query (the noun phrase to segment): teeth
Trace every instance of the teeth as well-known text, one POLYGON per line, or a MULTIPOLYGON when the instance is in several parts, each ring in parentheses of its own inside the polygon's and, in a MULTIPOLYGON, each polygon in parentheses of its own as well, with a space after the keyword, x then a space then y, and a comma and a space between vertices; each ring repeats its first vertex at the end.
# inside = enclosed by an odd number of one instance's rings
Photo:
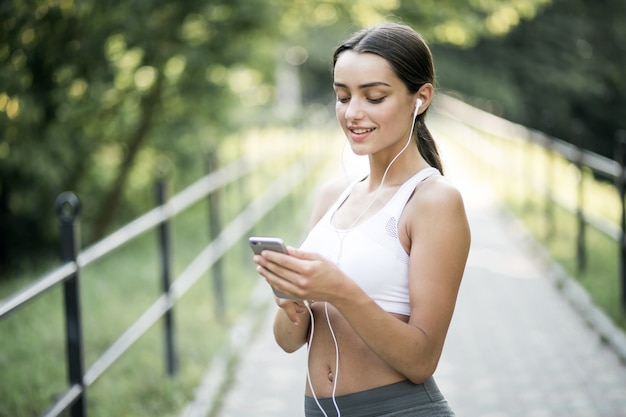
POLYGON ((358 134, 363 134, 371 131, 374 129, 352 129, 353 133, 358 134))

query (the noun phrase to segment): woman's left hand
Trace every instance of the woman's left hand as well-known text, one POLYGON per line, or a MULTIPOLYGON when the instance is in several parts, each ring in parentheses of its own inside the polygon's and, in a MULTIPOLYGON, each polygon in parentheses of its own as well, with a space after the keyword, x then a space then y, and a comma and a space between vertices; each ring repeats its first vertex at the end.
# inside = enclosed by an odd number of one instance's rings
POLYGON ((337 296, 341 283, 346 281, 347 277, 332 263, 318 254, 304 251, 288 246, 288 255, 270 251, 265 251, 254 257, 254 262, 258 265, 257 270, 273 288, 288 295, 302 299, 322 301, 330 301, 337 296))

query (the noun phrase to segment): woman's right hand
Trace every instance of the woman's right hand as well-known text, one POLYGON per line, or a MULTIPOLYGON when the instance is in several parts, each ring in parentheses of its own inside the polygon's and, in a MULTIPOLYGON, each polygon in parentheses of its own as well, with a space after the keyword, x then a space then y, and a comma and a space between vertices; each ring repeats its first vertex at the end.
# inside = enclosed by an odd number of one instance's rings
POLYGON ((310 315, 303 301, 296 301, 287 299, 275 298, 276 304, 280 307, 276 314, 273 331, 277 344, 285 351, 289 353, 296 351, 307 342, 309 331, 310 315))
POLYGON ((309 313, 307 308, 302 300, 293 300, 275 297, 275 301, 278 306, 283 310, 291 322, 295 325, 299 325, 306 321, 309 317, 309 313))

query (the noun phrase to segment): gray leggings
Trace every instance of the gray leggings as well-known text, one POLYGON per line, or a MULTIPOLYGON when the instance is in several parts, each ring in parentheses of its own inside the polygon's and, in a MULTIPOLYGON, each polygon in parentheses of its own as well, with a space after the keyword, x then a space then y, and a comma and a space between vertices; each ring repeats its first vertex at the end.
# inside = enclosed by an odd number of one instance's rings
MULTIPOLYGON (((420 416, 435 417, 454 417, 454 413, 441 393, 432 377, 421 384, 414 384, 407 380, 385 386, 351 394, 335 397, 342 417, 416 417, 420 416)), ((318 406, 313 397, 305 396, 305 417, 325 417, 318 406)), ((332 398, 319 398, 319 402, 328 417, 335 417, 337 413, 332 398)))

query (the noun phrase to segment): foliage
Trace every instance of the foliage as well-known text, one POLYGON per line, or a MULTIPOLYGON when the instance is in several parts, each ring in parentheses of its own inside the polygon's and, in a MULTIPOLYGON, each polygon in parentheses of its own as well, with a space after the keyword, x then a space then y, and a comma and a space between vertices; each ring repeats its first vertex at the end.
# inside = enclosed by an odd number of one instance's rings
POLYGON ((583 0, 555 0, 533 19, 519 24, 506 37, 484 38, 472 49, 461 49, 437 44, 434 49, 437 57, 446 64, 440 67, 441 82, 446 88, 455 90, 473 98, 474 104, 512 120, 582 146, 608 157, 612 157, 616 132, 626 127, 622 118, 626 111, 626 82, 623 77, 626 66, 626 30, 622 19, 626 12, 626 3, 618 0, 608 0, 600 2, 587 2, 583 0))
POLYGON ((229 120, 227 110, 237 104, 237 93, 247 93, 258 80, 253 65, 263 68, 264 57, 256 55, 253 40, 260 42, 271 35, 274 9, 270 1, 261 8, 248 1, 213 1, 189 0, 182 2, 155 0, 137 2, 111 1, 37 1, 11 0, 0 4, 0 110, 0 265, 27 253, 32 257, 56 233, 52 205, 57 194, 67 189, 75 191, 83 202, 82 220, 86 227, 86 240, 91 241, 109 230, 114 219, 127 219, 151 203, 151 180, 157 167, 186 167, 181 176, 196 179, 202 163, 196 156, 210 145, 215 145, 220 132, 226 131, 237 120, 229 120), (115 213, 123 199, 128 212, 115 213))
POLYGON ((443 44, 466 48, 473 47, 481 38, 503 35, 520 23, 535 17, 550 0, 508 0, 504 1, 478 0, 463 2, 456 0, 428 0, 424 1, 408 0, 368 0, 325 2, 314 2, 301 0, 294 3, 293 14, 284 14, 282 23, 291 43, 304 46, 308 53, 308 61, 301 68, 305 101, 315 101, 328 102, 332 92, 330 88, 319 90, 321 85, 330 85, 330 59, 335 46, 355 30, 384 21, 397 21, 411 25, 433 45, 443 44))
MULTIPOLYGON (((88 416, 176 416, 192 398, 215 354, 229 345, 229 330, 242 313, 250 308, 250 293, 262 282, 254 271, 250 250, 243 238, 223 256, 220 269, 215 265, 178 300, 173 308, 174 340, 178 370, 175 376, 168 378, 165 363, 165 347, 162 319, 157 322, 87 389, 88 416), (222 293, 216 292, 214 280, 218 275, 222 280, 222 293)), ((41 415, 67 387, 63 316, 63 292, 58 286, 0 321, 0 417, 19 417, 41 415)), ((155 302, 161 291, 158 233, 152 230, 81 269, 80 277, 85 370, 91 369, 108 348, 155 302)), ((171 222, 171 254, 172 280, 176 281, 205 248, 210 239, 210 222, 207 199, 203 200, 177 215, 171 222)), ((267 186, 293 162, 293 151, 274 158, 266 150, 263 164, 255 168, 254 172, 220 189, 218 198, 220 216, 226 224, 232 222, 252 200, 267 192, 267 186)), ((315 168, 307 178, 255 225, 255 232, 277 234, 289 242, 298 242, 309 214, 309 206, 301 204, 327 171, 315 168)), ((239 143, 270 143, 275 147, 286 147, 291 139, 290 131, 274 129, 231 137, 222 149, 232 150, 239 143)), ((325 155, 335 151, 335 147, 309 146, 297 153, 325 155)), ((267 303, 253 302, 264 307, 271 305, 271 290, 267 288, 267 303)), ((5 283, 0 286, 0 299, 4 296, 5 283)), ((236 153, 231 159, 242 157, 236 153)))
POLYGON ((337 42, 358 28, 385 20, 400 20, 414 26, 433 43, 443 42, 469 46, 486 36, 505 33, 525 19, 531 19, 550 0, 473 0, 467 3, 456 0, 324 0, 187 0, 183 2, 156 0, 126 2, 119 0, 7 0, 0 3, 0 275, 57 247, 53 204, 56 196, 67 189, 77 193, 82 203, 83 243, 87 245, 148 208, 152 202, 152 181, 156 173, 165 173, 174 179, 177 190, 205 171, 203 156, 209 147, 218 147, 224 134, 251 124, 268 124, 275 120, 292 122, 304 103, 332 104, 329 65, 330 56, 337 42))

